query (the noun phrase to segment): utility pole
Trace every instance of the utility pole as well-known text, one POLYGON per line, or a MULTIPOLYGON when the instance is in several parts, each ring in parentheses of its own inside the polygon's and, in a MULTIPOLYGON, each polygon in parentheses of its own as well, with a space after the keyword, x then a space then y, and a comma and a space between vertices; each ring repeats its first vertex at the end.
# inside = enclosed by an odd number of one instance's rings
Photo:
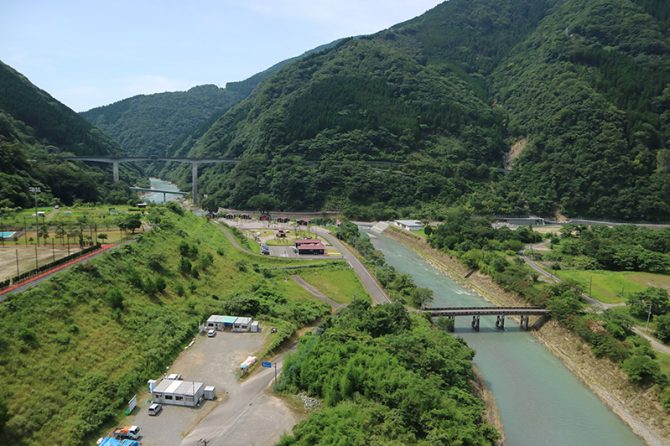
POLYGON ((16 260, 17 276, 20 274, 19 265, 19 258, 18 249, 16 249, 15 252, 16 256, 16 260))
POLYGON ((40 187, 29 187, 29 191, 33 193, 34 193, 35 201, 35 218, 36 224, 35 228, 36 230, 36 247, 39 246, 39 240, 38 231, 39 227, 38 216, 37 195, 37 194, 41 192, 41 191, 40 187))
POLYGON ((648 325, 650 320, 652 308, 653 303, 649 303, 648 315, 645 326, 645 329, 648 329, 648 325))
POLYGON ((590 276, 589 289, 589 296, 592 297, 592 276, 590 276))

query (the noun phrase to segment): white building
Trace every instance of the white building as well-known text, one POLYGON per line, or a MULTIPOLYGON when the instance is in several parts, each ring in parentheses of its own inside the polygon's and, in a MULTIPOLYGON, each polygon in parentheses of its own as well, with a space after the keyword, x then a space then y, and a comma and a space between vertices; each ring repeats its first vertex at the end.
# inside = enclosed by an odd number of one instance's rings
POLYGON ((396 226, 409 231, 418 231, 423 229, 423 224, 421 221, 415 220, 395 220, 394 223, 396 226))
POLYGON ((236 332, 249 331, 252 322, 252 318, 248 317, 237 317, 234 323, 232 331, 236 332))
POLYGON ((178 380, 163 379, 159 384, 154 386, 152 392, 153 403, 158 403, 193 407, 199 404, 203 398, 205 387, 203 383, 197 382, 178 380))

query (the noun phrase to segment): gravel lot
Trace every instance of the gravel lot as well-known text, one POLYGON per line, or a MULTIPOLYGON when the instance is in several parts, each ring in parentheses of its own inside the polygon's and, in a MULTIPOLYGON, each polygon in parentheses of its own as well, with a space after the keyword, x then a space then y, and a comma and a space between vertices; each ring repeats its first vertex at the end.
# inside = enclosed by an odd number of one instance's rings
POLYGON ((236 375, 240 363, 248 356, 261 349, 265 338, 265 333, 240 333, 218 332, 216 337, 198 336, 193 345, 184 351, 166 373, 180 373, 185 380, 199 381, 216 386, 217 400, 205 402, 196 408, 163 405, 163 410, 158 416, 150 417, 147 412, 150 397, 147 393, 138 403, 136 414, 128 418, 127 422, 141 427, 143 446, 157 446, 202 445, 201 438, 208 439, 208 446, 225 445, 268 445, 276 443, 282 432, 290 430, 297 420, 283 402, 266 391, 274 376, 274 370, 264 369, 243 383, 239 382, 236 375))

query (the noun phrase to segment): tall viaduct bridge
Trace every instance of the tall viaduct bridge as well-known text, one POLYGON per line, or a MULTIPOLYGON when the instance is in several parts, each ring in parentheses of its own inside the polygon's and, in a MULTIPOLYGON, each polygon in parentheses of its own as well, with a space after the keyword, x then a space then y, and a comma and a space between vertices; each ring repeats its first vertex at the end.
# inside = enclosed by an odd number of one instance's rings
POLYGON ((166 161, 184 163, 190 163, 192 170, 192 195, 194 203, 197 203, 198 198, 198 168, 200 164, 216 164, 221 163, 236 164, 240 162, 240 159, 225 158, 199 158, 179 157, 175 158, 167 157, 148 156, 142 157, 110 157, 88 156, 74 156, 64 158, 65 160, 103 163, 112 164, 113 168, 113 178, 114 182, 119 182, 119 167, 121 163, 151 161, 166 161))
MULTIPOLYGON (((201 158, 179 157, 145 156, 132 157, 132 156, 113 157, 91 156, 70 156, 63 159, 73 161, 92 162, 112 164, 113 170, 113 178, 114 182, 119 182, 119 167, 121 163, 134 162, 159 161, 163 161, 185 163, 190 163, 192 171, 192 196, 194 204, 197 204, 198 196, 198 168, 200 164, 237 164, 243 160, 235 158, 201 158)), ((392 167, 401 165, 402 163, 383 161, 362 161, 380 171, 386 171, 392 167)), ((303 164, 314 166, 318 165, 320 161, 303 160, 303 164)))

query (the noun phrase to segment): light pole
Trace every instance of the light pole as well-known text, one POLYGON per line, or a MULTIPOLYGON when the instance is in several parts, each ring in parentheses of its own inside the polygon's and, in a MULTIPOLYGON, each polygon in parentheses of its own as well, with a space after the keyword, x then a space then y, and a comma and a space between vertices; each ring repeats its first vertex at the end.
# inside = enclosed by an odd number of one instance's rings
POLYGON ((35 201, 35 218, 36 224, 35 228, 36 232, 36 246, 39 246, 39 239, 38 232, 39 228, 38 217, 37 194, 41 192, 41 191, 40 187, 29 187, 29 191, 33 193, 34 193, 35 201))

